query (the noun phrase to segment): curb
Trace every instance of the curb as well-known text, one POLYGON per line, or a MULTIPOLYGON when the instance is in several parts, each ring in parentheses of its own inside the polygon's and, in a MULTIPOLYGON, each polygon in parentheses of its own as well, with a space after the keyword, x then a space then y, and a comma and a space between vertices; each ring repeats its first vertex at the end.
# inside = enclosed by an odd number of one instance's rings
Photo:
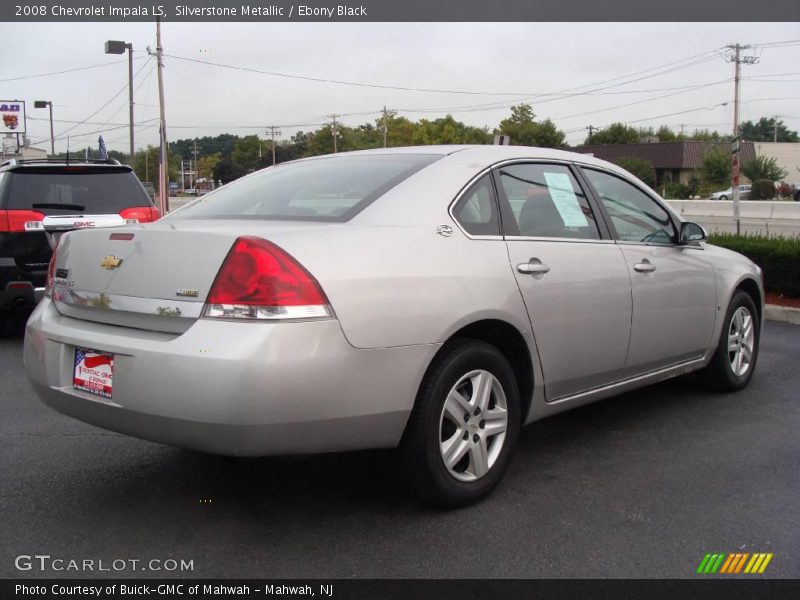
POLYGON ((772 321, 785 322, 792 324, 800 325, 800 308, 785 307, 777 305, 767 304, 765 307, 765 318, 772 321))

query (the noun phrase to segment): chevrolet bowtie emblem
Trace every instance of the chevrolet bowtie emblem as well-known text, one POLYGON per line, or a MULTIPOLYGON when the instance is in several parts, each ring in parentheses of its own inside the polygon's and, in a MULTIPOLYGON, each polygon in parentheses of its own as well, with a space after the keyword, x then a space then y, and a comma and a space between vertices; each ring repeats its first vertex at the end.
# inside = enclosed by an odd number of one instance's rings
POLYGON ((122 263, 123 259, 113 255, 105 256, 100 264, 101 267, 108 270, 112 270, 119 267, 122 263))

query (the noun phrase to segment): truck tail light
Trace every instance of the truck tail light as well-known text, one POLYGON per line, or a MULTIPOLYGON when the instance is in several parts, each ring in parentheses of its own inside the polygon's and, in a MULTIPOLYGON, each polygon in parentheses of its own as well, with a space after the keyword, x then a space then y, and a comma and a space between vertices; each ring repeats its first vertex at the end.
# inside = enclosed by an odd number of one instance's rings
POLYGON ((37 211, 29 210, 0 210, 0 232, 44 231, 42 220, 45 215, 37 211))
POLYGON ((126 224, 134 224, 152 222, 158 220, 161 216, 160 211, 156 208, 152 206, 129 207, 119 212, 120 216, 126 221, 126 224))

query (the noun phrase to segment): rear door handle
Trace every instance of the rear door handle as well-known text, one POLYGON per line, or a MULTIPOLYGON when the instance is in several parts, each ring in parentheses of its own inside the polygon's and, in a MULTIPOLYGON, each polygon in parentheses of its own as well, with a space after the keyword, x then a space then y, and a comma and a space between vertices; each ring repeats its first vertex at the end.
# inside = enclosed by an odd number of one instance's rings
POLYGON ((542 275, 548 273, 550 270, 550 266, 542 263, 538 259, 532 258, 528 263, 521 263, 517 265, 518 272, 523 274, 542 275))
POLYGON ((634 270, 638 272, 653 272, 656 270, 656 266, 650 263, 648 259, 644 259, 639 263, 634 264, 634 270))

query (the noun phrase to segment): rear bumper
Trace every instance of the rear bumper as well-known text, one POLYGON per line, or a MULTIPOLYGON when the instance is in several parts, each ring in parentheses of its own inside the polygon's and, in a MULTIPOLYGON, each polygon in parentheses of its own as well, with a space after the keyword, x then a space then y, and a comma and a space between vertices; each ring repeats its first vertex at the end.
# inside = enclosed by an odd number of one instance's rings
POLYGON ((311 453, 397 446, 400 439, 422 377, 438 346, 427 345, 359 351, 348 344, 336 320, 276 323, 240 323, 201 319, 181 335, 142 331, 78 320, 60 315, 46 298, 27 322, 24 353, 25 369, 39 398, 54 409, 88 423, 136 437, 217 454, 240 456, 311 453), (76 345, 115 353, 113 397, 110 401, 72 388, 72 373, 76 345))

